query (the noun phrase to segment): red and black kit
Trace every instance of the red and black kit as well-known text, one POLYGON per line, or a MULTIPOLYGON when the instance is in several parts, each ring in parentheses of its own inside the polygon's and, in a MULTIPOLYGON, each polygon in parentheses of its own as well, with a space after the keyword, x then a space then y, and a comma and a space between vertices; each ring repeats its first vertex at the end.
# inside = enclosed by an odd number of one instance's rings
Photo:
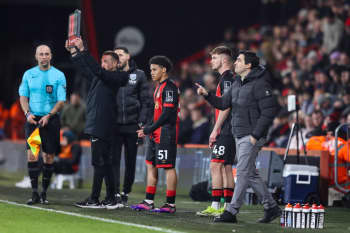
POLYGON ((178 116, 180 111, 179 104, 179 90, 175 83, 171 79, 166 79, 158 84, 154 93, 154 111, 153 124, 144 128, 144 134, 150 134, 151 142, 146 154, 146 162, 154 165, 158 168, 171 168, 175 167, 176 157, 178 131, 179 127, 179 118, 178 116))
MULTIPOLYGON (((217 162, 227 164, 233 164, 234 159, 235 155, 235 145, 234 138, 231 131, 231 112, 228 116, 224 122, 222 126, 219 134, 213 148, 212 157, 211 162, 217 162)), ((228 70, 221 75, 219 83, 216 92, 216 96, 220 97, 229 90, 234 81, 234 75, 232 71, 228 70)), ((215 109, 215 121, 217 121, 220 109, 215 109)))

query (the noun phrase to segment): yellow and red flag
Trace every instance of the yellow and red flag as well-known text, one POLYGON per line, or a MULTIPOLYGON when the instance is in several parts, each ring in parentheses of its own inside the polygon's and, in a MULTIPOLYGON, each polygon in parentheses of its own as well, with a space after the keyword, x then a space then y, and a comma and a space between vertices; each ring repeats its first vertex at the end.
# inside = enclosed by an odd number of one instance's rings
POLYGON ((33 154, 37 159, 40 150, 41 140, 40 134, 39 132, 39 128, 36 128, 32 133, 28 139, 27 138, 27 143, 28 143, 33 154))

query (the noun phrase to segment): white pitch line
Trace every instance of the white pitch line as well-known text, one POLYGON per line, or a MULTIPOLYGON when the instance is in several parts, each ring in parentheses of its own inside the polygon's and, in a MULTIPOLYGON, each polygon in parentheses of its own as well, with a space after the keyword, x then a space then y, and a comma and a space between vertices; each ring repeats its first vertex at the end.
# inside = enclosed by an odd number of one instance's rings
POLYGON ((21 204, 14 202, 6 200, 0 200, 0 203, 4 203, 19 206, 24 207, 41 210, 49 212, 52 212, 62 214, 79 217, 87 219, 96 220, 109 223, 121 224, 122 225, 130 226, 147 229, 157 231, 171 233, 183 233, 183 232, 157 227, 150 226, 139 224, 124 222, 116 220, 98 217, 87 215, 78 214, 78 213, 64 211, 38 207, 36 206, 32 206, 24 204, 21 204))

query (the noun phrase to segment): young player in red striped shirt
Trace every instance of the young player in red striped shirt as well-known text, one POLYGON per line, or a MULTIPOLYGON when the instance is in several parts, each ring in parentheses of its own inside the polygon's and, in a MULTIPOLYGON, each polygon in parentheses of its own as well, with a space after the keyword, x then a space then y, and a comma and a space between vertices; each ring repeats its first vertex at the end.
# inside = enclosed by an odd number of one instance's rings
POLYGON ((146 152, 147 176, 146 198, 141 203, 131 206, 132 209, 139 210, 150 210, 155 212, 170 213, 175 213, 176 209, 175 204, 177 177, 175 167, 177 147, 177 142, 179 122, 179 90, 173 81, 169 79, 169 73, 172 68, 172 63, 166 56, 155 56, 150 59, 150 65, 152 80, 158 82, 157 86, 154 93, 154 114, 153 123, 137 131, 139 137, 143 137, 148 134, 151 139, 146 152), (158 179, 158 168, 165 168, 167 188, 165 204, 161 207, 156 209, 154 207, 154 198, 156 191, 156 187, 158 179))
MULTIPOLYGON (((230 203, 233 195, 234 183, 232 168, 235 155, 235 144, 231 130, 231 108, 223 111, 216 109, 215 112, 215 125, 209 139, 209 147, 213 149, 211 163, 210 165, 212 182, 212 204, 205 210, 197 212, 197 215, 202 216, 218 216, 224 212, 224 206, 220 206, 220 200, 223 195, 225 203, 230 203)), ((231 49, 225 46, 220 46, 213 49, 211 53, 211 63, 212 69, 220 73, 220 77, 216 93, 217 96, 221 96, 230 89, 231 86, 234 81, 234 75, 232 71, 233 65, 233 57, 231 49)))

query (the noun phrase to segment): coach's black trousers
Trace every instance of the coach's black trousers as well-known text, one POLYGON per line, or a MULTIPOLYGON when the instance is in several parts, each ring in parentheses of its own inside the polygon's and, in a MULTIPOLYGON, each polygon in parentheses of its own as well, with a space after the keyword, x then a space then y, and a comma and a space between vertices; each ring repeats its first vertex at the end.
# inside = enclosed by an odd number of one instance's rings
POLYGON ((112 167, 112 162, 110 149, 111 147, 110 143, 101 139, 95 137, 91 137, 90 141, 91 141, 92 165, 94 169, 94 173, 92 190, 91 199, 98 200, 100 195, 103 179, 105 179, 107 196, 105 198, 114 198, 115 193, 114 178, 112 167))
POLYGON ((115 184, 116 192, 120 192, 120 171, 121 155, 123 144, 124 146, 124 152, 125 168, 123 188, 123 192, 127 194, 131 192, 135 177, 136 158, 137 154, 137 133, 127 133, 117 132, 114 138, 114 142, 112 146, 112 159, 113 169, 115 180, 115 184))

